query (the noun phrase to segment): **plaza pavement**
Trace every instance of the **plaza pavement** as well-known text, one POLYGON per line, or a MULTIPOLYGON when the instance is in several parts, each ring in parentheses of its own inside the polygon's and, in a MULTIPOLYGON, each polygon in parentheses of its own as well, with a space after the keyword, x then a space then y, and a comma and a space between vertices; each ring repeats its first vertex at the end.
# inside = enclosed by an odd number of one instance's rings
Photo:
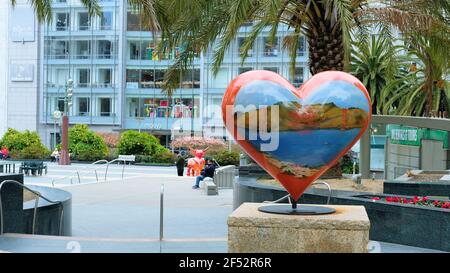
MULTIPOLYGON (((135 253, 144 252, 227 252, 227 219, 232 210, 232 202, 233 198, 231 189, 221 189, 218 196, 208 196, 201 190, 192 190, 194 177, 177 177, 175 167, 157 167, 127 166, 122 181, 122 166, 110 166, 108 181, 104 183, 104 174, 98 170, 102 182, 96 183, 96 176, 87 171, 81 177, 81 184, 63 180, 57 181, 54 186, 61 187, 73 194, 72 223, 73 237, 55 237, 9 234, 0 237, 0 249, 4 251, 19 252, 127 252, 135 253), (164 185, 164 232, 163 242, 159 241, 160 231, 160 201, 161 185, 164 185)), ((50 163, 48 176, 38 177, 25 177, 25 184, 31 184, 51 186, 51 180, 76 174, 76 170, 86 170, 92 166, 80 164, 74 164, 70 166, 60 166, 50 163)), ((377 242, 370 242, 369 249, 373 252, 437 252, 437 251, 377 242)))

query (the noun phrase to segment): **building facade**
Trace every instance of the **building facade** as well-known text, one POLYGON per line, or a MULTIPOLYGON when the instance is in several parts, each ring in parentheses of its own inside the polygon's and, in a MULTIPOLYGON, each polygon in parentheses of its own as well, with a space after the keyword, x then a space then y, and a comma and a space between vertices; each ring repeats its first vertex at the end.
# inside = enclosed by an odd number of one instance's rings
POLYGON ((14 128, 20 130, 38 130, 38 116, 39 94, 38 90, 39 84, 39 64, 40 60, 39 51, 39 44, 40 30, 39 26, 36 22, 33 11, 30 7, 27 0, 18 0, 14 9, 10 6, 10 1, 0 1, 0 37, 2 37, 0 44, 0 136, 9 128, 14 128))
MULTIPOLYGON (((59 120, 54 118, 54 112, 63 110, 66 83, 71 78, 74 83, 73 105, 69 108, 70 124, 87 124, 95 131, 118 132, 131 129, 150 132, 160 138, 162 144, 168 145, 174 134, 202 134, 210 136, 227 137, 222 121, 220 109, 222 97, 229 82, 239 74, 251 70, 262 69, 274 71, 289 79, 293 84, 299 86, 309 75, 307 49, 305 39, 301 39, 297 54, 297 67, 292 78, 289 72, 289 57, 286 51, 282 49, 282 40, 290 31, 284 26, 280 26, 275 44, 268 45, 269 28, 261 34, 243 65, 240 58, 240 47, 251 28, 251 24, 243 26, 227 54, 217 75, 212 74, 213 51, 204 53, 198 56, 189 70, 182 75, 179 87, 170 99, 163 93, 161 88, 164 74, 182 48, 176 48, 171 52, 157 52, 158 37, 153 37, 151 30, 143 27, 136 12, 128 8, 126 0, 101 0, 102 15, 91 18, 85 9, 78 0, 54 0, 53 7, 54 18, 50 24, 36 26, 35 59, 34 81, 35 105, 27 108, 35 112, 34 120, 37 128, 29 127, 38 130, 42 139, 50 148, 59 142, 60 134, 59 120)), ((33 97, 24 95, 20 100, 27 100, 33 97)), ((8 90, 8 94, 15 96, 12 90, 8 90)))

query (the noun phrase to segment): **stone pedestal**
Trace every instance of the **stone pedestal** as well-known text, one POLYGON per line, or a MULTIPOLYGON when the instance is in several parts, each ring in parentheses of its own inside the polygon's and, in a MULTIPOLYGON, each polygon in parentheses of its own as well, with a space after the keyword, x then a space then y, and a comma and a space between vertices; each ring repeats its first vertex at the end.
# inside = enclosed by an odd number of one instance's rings
POLYGON ((258 207, 267 204, 253 203, 244 203, 228 217, 228 252, 233 253, 283 253, 287 252, 298 253, 366 253, 368 244, 370 223, 364 206, 327 206, 336 209, 336 213, 327 215, 309 216, 269 214, 258 211, 258 207))

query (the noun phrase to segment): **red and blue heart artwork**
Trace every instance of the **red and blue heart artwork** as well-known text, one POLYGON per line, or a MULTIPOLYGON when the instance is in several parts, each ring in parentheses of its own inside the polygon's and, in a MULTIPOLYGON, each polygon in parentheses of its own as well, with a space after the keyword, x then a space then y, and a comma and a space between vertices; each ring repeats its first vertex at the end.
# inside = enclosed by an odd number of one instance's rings
POLYGON ((312 183, 337 162, 358 140, 368 127, 371 119, 371 105, 370 98, 364 86, 358 79, 347 73, 334 71, 320 73, 314 76, 298 89, 293 86, 285 79, 276 73, 268 71, 252 71, 240 75, 231 82, 223 98, 222 108, 225 125, 240 146, 263 168, 283 185, 295 201, 298 199, 308 187, 312 183))

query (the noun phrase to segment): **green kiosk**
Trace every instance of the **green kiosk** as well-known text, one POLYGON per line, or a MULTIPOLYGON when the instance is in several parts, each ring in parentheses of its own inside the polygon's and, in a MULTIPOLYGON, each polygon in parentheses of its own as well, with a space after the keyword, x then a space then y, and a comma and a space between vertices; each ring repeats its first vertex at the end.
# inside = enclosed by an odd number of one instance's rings
POLYGON ((445 131, 419 128, 396 125, 387 125, 387 136, 385 148, 385 179, 394 179, 404 174, 408 170, 449 170, 450 168, 449 134, 445 131))

